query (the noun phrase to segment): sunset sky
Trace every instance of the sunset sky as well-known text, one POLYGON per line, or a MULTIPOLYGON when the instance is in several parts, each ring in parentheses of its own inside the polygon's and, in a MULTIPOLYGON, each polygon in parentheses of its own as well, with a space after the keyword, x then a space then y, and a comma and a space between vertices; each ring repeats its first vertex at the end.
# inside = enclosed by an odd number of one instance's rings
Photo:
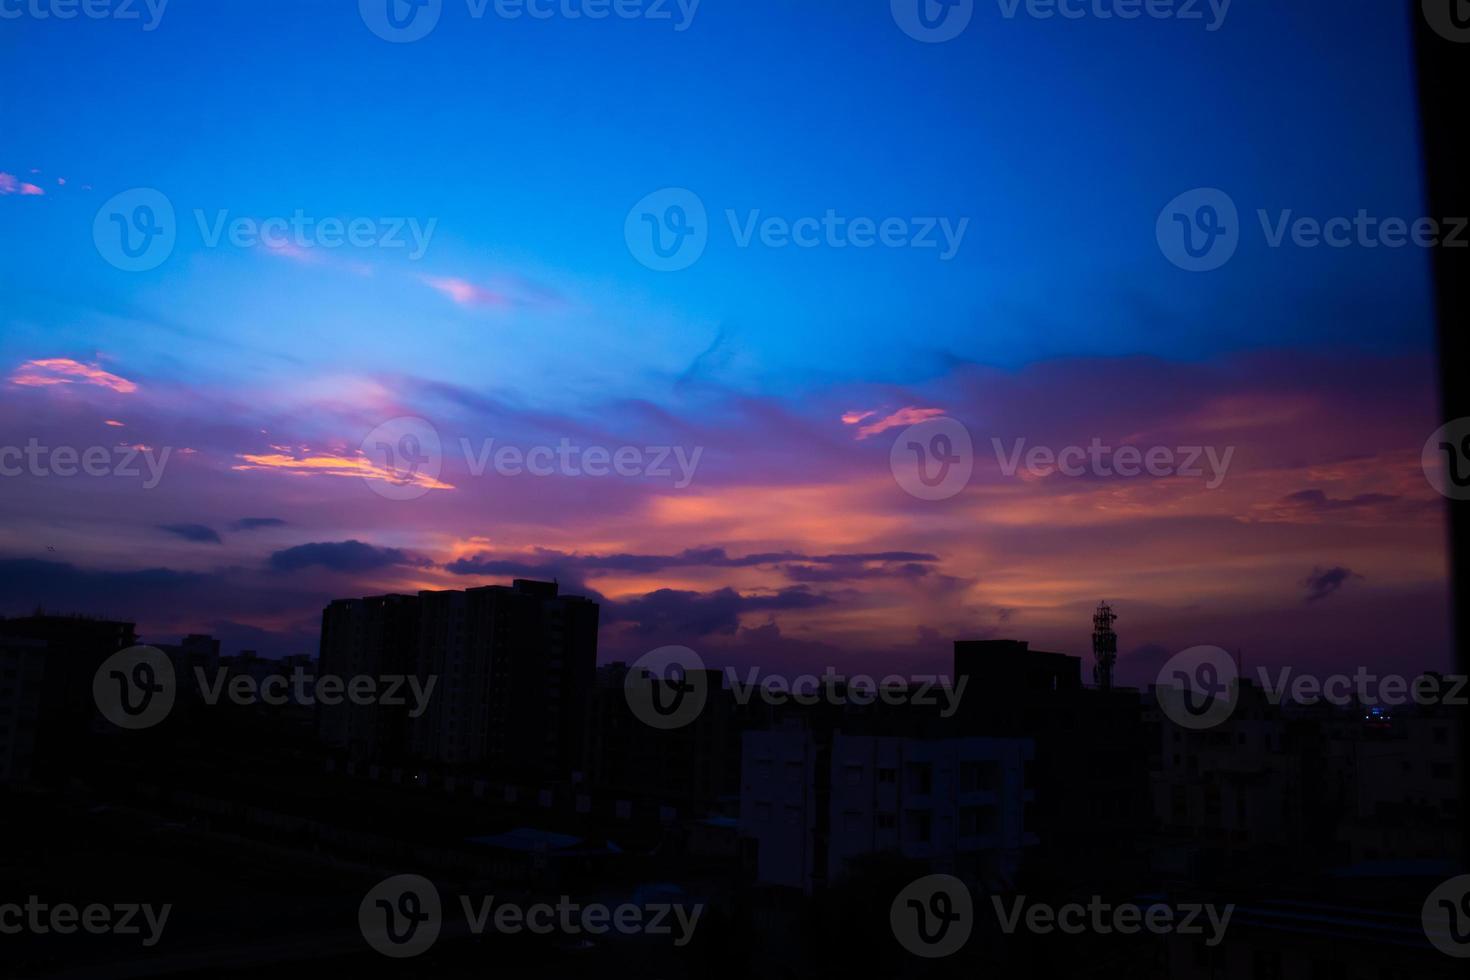
POLYGON ((1144 682, 1167 653, 1206 642, 1241 651, 1247 663, 1442 669, 1449 661, 1443 506, 1419 467, 1436 408, 1427 254, 1421 248, 1270 248, 1256 214, 1422 216, 1408 13, 1377 0, 1234 3, 1219 30, 1180 20, 1012 19, 982 0, 966 33, 948 43, 920 44, 897 27, 886 0, 704 0, 684 31, 668 20, 476 19, 456 0, 422 41, 391 44, 370 32, 353 4, 171 2, 155 30, 113 20, 0 19, 0 446, 169 448, 156 486, 139 451, 140 476, 0 476, 0 614, 49 608, 133 618, 148 640, 202 630, 273 656, 314 650, 321 606, 337 597, 546 577, 603 601, 602 660, 680 642, 716 663, 902 671, 946 668, 952 639, 1007 636, 1082 655, 1098 600, 1115 604, 1124 681, 1144 682), (1235 448, 1218 488, 1199 478, 1005 475, 991 443, 1084 447, 1095 438, 1110 446, 1235 448), (741 246, 731 222, 826 215, 968 222, 952 259, 936 248, 741 246), (475 474, 461 447, 673 447, 698 461, 686 486, 673 476, 475 474), (1192 274, 1169 263, 1154 236, 1165 203, 1198 186, 1224 189, 1241 210, 1240 251, 1222 269, 1192 274), (975 443, 974 476, 957 496, 932 502, 904 492, 889 455, 907 424, 938 415, 962 422, 975 443), (708 248, 689 268, 664 273, 642 265, 624 237, 630 208, 660 188, 688 188, 708 210, 708 248), (156 188, 175 209, 177 244, 157 268, 130 272, 108 263, 93 234, 103 204, 131 188, 156 188), (418 257, 412 247, 209 244, 223 219, 362 218, 429 231, 418 257), (417 495, 394 494, 363 440, 404 416, 425 419, 442 442, 438 471, 417 495))

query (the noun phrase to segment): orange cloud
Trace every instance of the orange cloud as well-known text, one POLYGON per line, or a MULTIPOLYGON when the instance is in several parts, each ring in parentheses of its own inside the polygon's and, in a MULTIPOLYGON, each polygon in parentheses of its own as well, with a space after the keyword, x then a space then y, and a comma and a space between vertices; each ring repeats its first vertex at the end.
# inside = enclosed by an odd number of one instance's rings
POLYGON ((87 365, 68 358, 52 358, 27 361, 18 367, 8 380, 13 384, 32 387, 77 383, 90 384, 108 388, 119 393, 131 394, 139 387, 133 382, 92 365, 87 365))
POLYGON ((322 475, 342 477, 356 477, 401 485, 412 484, 428 489, 453 490, 454 486, 415 471, 404 475, 387 467, 378 465, 360 453, 349 456, 330 454, 314 454, 297 456, 278 451, 267 454, 236 454, 245 462, 232 466, 233 470, 279 470, 301 475, 322 475))

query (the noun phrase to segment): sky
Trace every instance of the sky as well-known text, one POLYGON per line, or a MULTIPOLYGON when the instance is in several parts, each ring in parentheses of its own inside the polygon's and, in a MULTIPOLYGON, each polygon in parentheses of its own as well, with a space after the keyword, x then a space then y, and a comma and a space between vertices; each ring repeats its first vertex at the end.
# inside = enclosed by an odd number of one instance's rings
POLYGON ((678 642, 715 663, 942 670, 954 639, 1004 636, 1083 656, 1098 600, 1115 604, 1124 679, 1140 683, 1173 650, 1214 643, 1257 663, 1440 669, 1449 663, 1443 503, 1420 470, 1420 449, 1436 425, 1428 250, 1272 242, 1281 221, 1423 216, 1409 15, 1375 0, 1195 4, 1202 17, 1115 17, 1115 0, 1070 4, 1077 17, 1038 17, 1006 0, 971 0, 958 36, 936 41, 898 0, 620 0, 626 16, 590 17, 598 0, 537 0, 535 18, 511 0, 331 3, 94 0, 101 16, 57 17, 62 0, 0 0, 0 448, 47 450, 0 479, 0 614, 45 607, 135 619, 146 640, 204 631, 273 656, 314 650, 322 605, 337 597, 548 578, 601 600, 603 661, 678 642), (1199 452, 1203 475, 1008 467, 1015 450, 1090 445, 1199 452), (1201 219, 1199 188, 1225 197, 1233 249, 1218 267, 1194 272, 1166 238, 1176 213, 1201 219), (904 471, 910 442, 929 447, 946 418, 965 432, 964 484, 933 500, 904 471), (60 475, 56 447, 98 448, 97 474, 60 475), (416 41, 391 25, 438 14, 416 41))

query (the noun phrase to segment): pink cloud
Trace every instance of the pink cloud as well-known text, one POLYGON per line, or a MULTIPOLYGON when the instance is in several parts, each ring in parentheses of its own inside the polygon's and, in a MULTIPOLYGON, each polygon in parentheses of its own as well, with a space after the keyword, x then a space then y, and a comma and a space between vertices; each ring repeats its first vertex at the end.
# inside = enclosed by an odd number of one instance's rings
POLYGON ((293 243, 285 242, 265 241, 263 243, 265 248, 270 254, 290 259, 305 264, 315 264, 320 261, 320 257, 304 248, 293 243))
MULTIPOLYGON (((900 409, 871 423, 858 427, 856 438, 861 440, 896 427, 912 425, 932 418, 944 416, 944 409, 909 406, 900 409)), ((850 411, 842 414, 841 421, 847 425, 856 425, 878 413, 874 411, 850 411)))
POLYGON ((8 195, 18 193, 23 196, 43 196, 45 192, 39 187, 31 183, 19 181, 14 175, 4 172, 0 172, 0 195, 8 195))
POLYGON ((421 278, 425 284, 447 296, 461 306, 479 305, 503 306, 509 304, 509 297, 502 293, 459 278, 425 276, 421 278))
POLYGON ((8 380, 17 386, 40 387, 61 384, 83 383, 108 388, 119 393, 129 394, 137 391, 137 384, 93 365, 89 365, 67 358, 52 358, 27 361, 18 367, 8 380))

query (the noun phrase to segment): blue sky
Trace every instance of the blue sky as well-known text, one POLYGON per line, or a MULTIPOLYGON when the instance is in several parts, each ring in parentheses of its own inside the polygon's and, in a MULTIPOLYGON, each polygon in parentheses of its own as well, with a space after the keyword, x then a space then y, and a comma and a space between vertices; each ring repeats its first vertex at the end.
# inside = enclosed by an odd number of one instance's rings
MULTIPOLYGON (((476 20, 451 0, 436 31, 416 44, 389 45, 366 30, 351 5, 172 2, 155 32, 117 21, 6 22, 4 169, 65 173, 96 188, 65 215, 9 213, 4 274, 23 316, 45 332, 94 316, 149 321, 187 318, 206 337, 245 338, 263 350, 309 343, 350 359, 355 337, 375 337, 367 362, 395 361, 425 373, 500 378, 488 352, 416 355, 390 339, 402 315, 434 317, 378 290, 280 268, 239 269, 239 257, 202 250, 196 233, 153 275, 119 274, 99 261, 80 222, 108 194, 138 185, 163 189, 191 229, 193 208, 238 215, 389 216, 439 220, 427 256, 410 266, 397 254, 365 259, 472 279, 506 271, 554 288, 574 305, 562 330, 530 322, 493 324, 532 365, 555 359, 613 386, 597 342, 582 365, 567 343, 571 335, 612 337, 632 376, 678 369, 725 328, 741 350, 730 383, 800 385, 813 378, 914 380, 936 370, 943 354, 1008 366, 1051 356, 1119 352, 1198 360, 1231 350, 1332 343, 1422 350, 1427 338, 1423 255, 1266 249, 1257 229, 1233 264, 1211 278, 1183 273, 1164 261, 1153 240, 1153 219, 1166 200, 1194 186, 1226 188, 1254 230, 1256 207, 1316 215, 1421 213, 1406 17, 1384 3, 1235 3, 1217 32, 1199 22, 1005 19, 996 3, 980 3, 968 31, 948 44, 919 44, 897 29, 883 2, 701 3, 687 31, 655 20, 476 20), (833 209, 843 216, 968 218, 966 237, 952 262, 927 250, 737 249, 724 212, 797 218, 833 209), (708 205, 714 238, 704 259, 680 275, 654 273, 631 259, 620 231, 632 202, 666 185, 692 188, 708 205)), ((139 326, 91 322, 85 336, 106 341, 139 326)), ((205 353, 198 370, 240 369, 205 353)))

